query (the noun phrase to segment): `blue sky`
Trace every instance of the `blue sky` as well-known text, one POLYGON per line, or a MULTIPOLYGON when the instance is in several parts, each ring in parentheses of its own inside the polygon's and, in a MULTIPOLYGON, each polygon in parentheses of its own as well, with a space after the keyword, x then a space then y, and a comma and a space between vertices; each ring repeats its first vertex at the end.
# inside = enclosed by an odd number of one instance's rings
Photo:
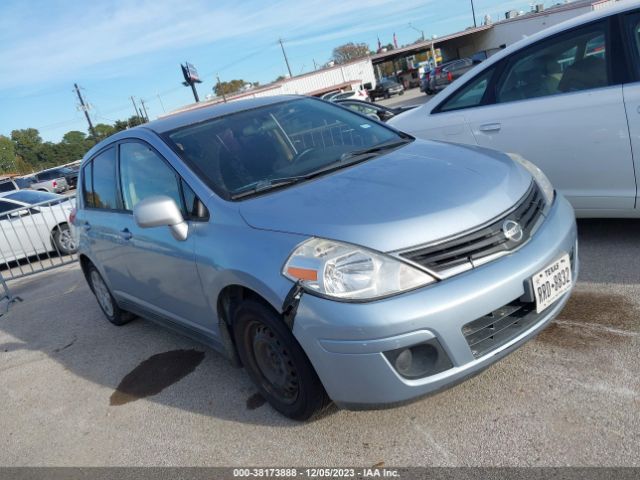
MULTIPOLYGON (((426 35, 442 35, 461 30, 473 24, 469 0, 272 0, 105 0, 98 2, 71 0, 3 0, 0 30, 0 134, 7 135, 15 128, 37 127, 45 140, 58 141, 67 130, 88 130, 83 114, 78 109, 72 83, 77 82, 92 106, 91 117, 95 123, 110 123, 134 114, 129 96, 145 99, 150 118, 193 101, 190 89, 181 86, 182 77, 179 64, 187 60, 196 66, 203 81, 198 87, 201 98, 210 93, 218 72, 222 80, 238 78, 266 83, 285 73, 286 68, 277 39, 282 36, 294 75, 313 70, 313 61, 324 63, 330 58, 333 47, 349 41, 364 42, 375 50, 378 36, 383 43, 391 43, 394 31, 400 44, 411 43, 420 35, 407 24, 425 31, 426 35)), ((474 0, 478 23, 487 14, 498 20, 509 9, 529 10, 531 1, 521 0, 474 0)))

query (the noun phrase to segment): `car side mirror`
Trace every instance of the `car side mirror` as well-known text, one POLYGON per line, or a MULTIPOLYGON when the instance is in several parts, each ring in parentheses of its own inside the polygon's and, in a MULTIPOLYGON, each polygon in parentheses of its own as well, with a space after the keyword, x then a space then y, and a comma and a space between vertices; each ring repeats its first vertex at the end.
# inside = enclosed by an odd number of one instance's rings
POLYGON ((161 195, 149 197, 136 204, 133 210, 133 214, 137 225, 143 228, 149 228, 167 226, 176 240, 183 241, 187 239, 188 233, 188 224, 184 219, 179 207, 173 199, 167 196, 161 195))

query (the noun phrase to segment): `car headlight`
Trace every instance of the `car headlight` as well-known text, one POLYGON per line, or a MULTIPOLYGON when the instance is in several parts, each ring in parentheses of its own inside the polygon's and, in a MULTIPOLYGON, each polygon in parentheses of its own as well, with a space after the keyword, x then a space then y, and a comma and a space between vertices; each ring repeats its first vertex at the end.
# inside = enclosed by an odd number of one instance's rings
POLYGON ((553 186, 541 169, 520 155, 513 153, 506 153, 510 158, 522 166, 531 174, 538 185, 544 197, 547 208, 548 210, 553 202, 555 193, 553 186))
POLYGON ((426 273, 410 265, 391 257, 377 253, 362 247, 325 239, 311 238, 300 245, 292 252, 285 264, 282 273, 288 278, 302 284, 307 290, 330 297, 351 300, 369 300, 413 289, 432 283, 436 280, 426 273))

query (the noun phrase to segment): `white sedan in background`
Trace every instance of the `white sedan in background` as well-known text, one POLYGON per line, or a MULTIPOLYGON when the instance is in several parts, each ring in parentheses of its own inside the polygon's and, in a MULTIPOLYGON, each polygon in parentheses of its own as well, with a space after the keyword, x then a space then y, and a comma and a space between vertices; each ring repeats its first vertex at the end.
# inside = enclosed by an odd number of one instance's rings
POLYGON ((0 193, 0 260, 2 264, 49 252, 56 252, 63 255, 74 254, 77 250, 77 242, 73 231, 70 226, 69 216, 75 205, 76 199, 46 192, 27 190, 19 190, 0 193))
POLYGON ((583 15, 540 32, 516 43, 496 54, 461 77, 423 106, 394 117, 388 123, 398 129, 422 138, 477 145, 519 154, 542 169, 551 181, 572 203, 579 217, 640 217, 637 179, 640 180, 640 2, 621 2, 617 5, 583 15))

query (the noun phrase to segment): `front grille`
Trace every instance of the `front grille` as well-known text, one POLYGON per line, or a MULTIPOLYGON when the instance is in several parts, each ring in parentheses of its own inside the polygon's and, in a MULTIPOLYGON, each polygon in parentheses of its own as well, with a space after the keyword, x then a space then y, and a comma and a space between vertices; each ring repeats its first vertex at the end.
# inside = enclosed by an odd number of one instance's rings
POLYGON ((511 340, 535 324, 540 318, 535 309, 535 303, 516 300, 484 316, 462 326, 462 332, 475 358, 479 358, 489 352, 498 348, 511 340))
POLYGON ((443 278, 468 270, 502 254, 506 253, 524 244, 531 236, 545 207, 545 203, 541 192, 535 181, 521 200, 507 213, 487 226, 447 241, 405 252, 400 253, 401 257, 424 267, 430 271, 439 275, 443 278), (512 220, 518 223, 523 231, 523 236, 519 241, 509 240, 503 231, 503 224, 508 220, 512 220))

